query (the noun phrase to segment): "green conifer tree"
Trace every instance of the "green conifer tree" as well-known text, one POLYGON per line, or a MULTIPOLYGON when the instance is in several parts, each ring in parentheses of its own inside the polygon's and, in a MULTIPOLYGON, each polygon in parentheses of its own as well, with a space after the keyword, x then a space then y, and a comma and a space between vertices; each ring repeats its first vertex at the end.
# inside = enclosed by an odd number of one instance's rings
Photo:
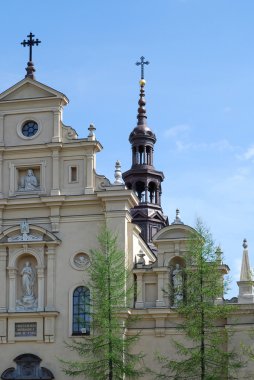
POLYGON ((104 229, 98 238, 100 245, 100 249, 91 251, 90 280, 89 286, 91 291, 90 319, 91 329, 91 336, 78 339, 71 344, 66 344, 69 349, 75 351, 79 355, 78 359, 73 361, 61 360, 63 366, 63 370, 67 375, 74 376, 80 376, 85 379, 108 380, 136 379, 141 376, 143 372, 139 364, 143 356, 142 354, 135 354, 130 351, 130 346, 137 340, 138 336, 130 336, 126 335, 127 328, 132 319, 128 317, 128 305, 130 296, 133 294, 133 288, 128 286, 129 280, 129 276, 125 261, 125 253, 117 248, 117 237, 112 234, 109 230, 104 229))
POLYGON ((175 340, 174 343, 178 356, 178 360, 173 360, 161 355, 157 355, 161 365, 161 372, 156 377, 156 379, 194 380, 219 380, 238 379, 237 375, 237 371, 243 364, 236 354, 227 350, 227 342, 230 332, 224 328, 223 323, 229 314, 234 312, 234 307, 224 303, 222 298, 225 285, 222 274, 223 268, 221 255, 221 251, 215 248, 213 240, 209 232, 200 220, 197 220, 196 231, 191 234, 186 254, 184 258, 186 266, 183 268, 184 280, 184 296, 177 309, 179 316, 183 321, 179 326, 179 331, 185 338, 185 343, 175 340))

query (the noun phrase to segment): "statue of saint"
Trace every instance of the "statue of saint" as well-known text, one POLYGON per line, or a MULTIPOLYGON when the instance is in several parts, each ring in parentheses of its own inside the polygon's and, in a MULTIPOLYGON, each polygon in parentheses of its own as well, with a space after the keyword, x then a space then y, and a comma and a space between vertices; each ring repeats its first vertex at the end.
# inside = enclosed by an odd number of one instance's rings
POLYGON ((22 279, 22 283, 23 297, 22 297, 24 301, 33 300, 34 298, 34 292, 33 290, 34 286, 35 274, 31 266, 31 264, 30 262, 26 262, 21 272, 22 279))
POLYGON ((19 189, 20 190, 26 191, 37 190, 38 188, 38 182, 36 177, 32 169, 28 169, 27 172, 27 174, 21 178, 21 185, 19 189))
POLYGON ((173 306, 176 307, 180 304, 178 303, 181 302, 183 298, 183 278, 182 269, 181 269, 179 264, 176 264, 176 266, 172 273, 173 289, 174 302, 173 306))

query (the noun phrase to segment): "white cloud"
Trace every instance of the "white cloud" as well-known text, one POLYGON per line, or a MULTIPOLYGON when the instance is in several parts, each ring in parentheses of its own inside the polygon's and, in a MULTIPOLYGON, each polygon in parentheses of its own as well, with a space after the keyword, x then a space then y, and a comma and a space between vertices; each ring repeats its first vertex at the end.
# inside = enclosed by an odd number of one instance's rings
POLYGON ((252 145, 239 157, 246 160, 250 160, 250 159, 254 158, 254 145, 252 145))
POLYGON ((244 181, 244 180, 249 178, 251 172, 250 168, 246 167, 240 167, 239 169, 238 167, 236 174, 231 177, 230 178, 231 181, 236 182, 240 182, 244 181))
POLYGON ((164 134, 166 138, 167 137, 176 137, 180 135, 186 135, 187 132, 191 129, 190 125, 186 124, 178 124, 180 125, 176 125, 166 130, 164 134))
POLYGON ((225 151, 232 151, 236 148, 232 145, 231 145, 229 141, 225 139, 222 139, 211 143, 203 142, 198 143, 192 142, 185 143, 184 141, 178 140, 176 142, 176 146, 178 151, 194 150, 198 151, 201 150, 213 150, 222 152, 225 151))

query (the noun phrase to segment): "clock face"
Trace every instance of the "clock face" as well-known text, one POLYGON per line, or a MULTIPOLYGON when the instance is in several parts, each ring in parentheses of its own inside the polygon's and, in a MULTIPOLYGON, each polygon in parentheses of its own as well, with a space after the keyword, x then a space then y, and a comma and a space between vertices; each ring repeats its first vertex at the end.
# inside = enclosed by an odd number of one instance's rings
POLYGON ((21 129, 22 133, 25 137, 30 137, 35 135, 38 131, 38 124, 34 121, 28 121, 27 120, 21 129))

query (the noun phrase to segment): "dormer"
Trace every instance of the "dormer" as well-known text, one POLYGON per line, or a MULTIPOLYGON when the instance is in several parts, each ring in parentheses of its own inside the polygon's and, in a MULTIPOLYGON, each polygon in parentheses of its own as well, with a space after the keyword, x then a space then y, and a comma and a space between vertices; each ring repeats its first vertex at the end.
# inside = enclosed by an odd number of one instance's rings
POLYGON ((5 146, 14 146, 34 144, 43 144, 53 142, 59 142, 63 141, 63 135, 64 129, 62 123, 62 108, 69 103, 68 98, 62 93, 33 79, 27 77, 0 94, 0 145, 5 146))

